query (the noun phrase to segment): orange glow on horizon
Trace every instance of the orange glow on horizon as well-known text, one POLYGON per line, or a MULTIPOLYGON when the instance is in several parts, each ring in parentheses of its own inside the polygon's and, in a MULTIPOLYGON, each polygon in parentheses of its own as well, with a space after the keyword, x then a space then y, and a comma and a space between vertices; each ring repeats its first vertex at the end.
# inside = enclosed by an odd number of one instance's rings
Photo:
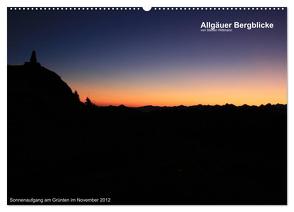
POLYGON ((116 79, 99 79, 89 83, 71 82, 72 88, 77 90, 82 101, 88 96, 96 105, 103 106, 114 105, 112 106, 122 105, 134 107, 150 105, 157 106, 174 106, 183 105, 187 106, 196 105, 216 105, 233 104, 238 106, 246 104, 248 105, 275 104, 287 104, 287 79, 286 72, 275 72, 273 66, 268 66, 257 71, 241 75, 238 72, 225 75, 213 75, 206 72, 199 76, 192 72, 188 74, 183 74, 183 72, 179 72, 165 76, 158 74, 154 76, 147 76, 132 78, 118 76, 116 79))

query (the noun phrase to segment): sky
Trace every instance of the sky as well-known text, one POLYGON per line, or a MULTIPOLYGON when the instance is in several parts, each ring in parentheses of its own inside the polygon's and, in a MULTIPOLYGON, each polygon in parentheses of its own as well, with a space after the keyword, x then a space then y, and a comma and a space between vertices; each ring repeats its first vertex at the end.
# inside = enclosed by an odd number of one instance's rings
POLYGON ((29 59, 32 50, 36 50, 39 62, 44 66, 57 73, 73 90, 77 90, 82 100, 88 97, 98 105, 119 105, 136 106, 153 105, 166 106, 207 104, 211 105, 228 103, 238 105, 246 104, 251 105, 287 103, 287 18, 286 11, 277 10, 247 11, 236 10, 232 11, 164 11, 152 10, 148 12, 141 10, 132 11, 29 11, 8 11, 8 64, 22 64, 29 59), (229 32, 200 32, 201 21, 220 22, 240 22, 265 21, 274 23, 274 29, 236 30, 229 32))

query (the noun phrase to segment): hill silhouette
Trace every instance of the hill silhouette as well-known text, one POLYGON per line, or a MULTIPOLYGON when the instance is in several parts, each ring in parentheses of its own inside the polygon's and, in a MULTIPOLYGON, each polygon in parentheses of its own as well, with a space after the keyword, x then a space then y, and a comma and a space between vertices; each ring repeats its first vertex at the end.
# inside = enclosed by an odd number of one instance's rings
MULTIPOLYGON (((97 107, 89 99, 84 103, 79 100, 78 92, 74 91, 55 73, 45 68, 37 61, 36 52, 32 52, 31 60, 23 65, 8 65, 8 204, 20 204, 10 201, 10 198, 101 198, 111 198, 110 202, 103 202, 98 204, 287 204, 287 105, 238 106, 228 104, 221 106, 185 106, 167 107, 149 106, 134 108, 122 106, 97 107)), ((63 204, 54 202, 46 204, 63 204)))

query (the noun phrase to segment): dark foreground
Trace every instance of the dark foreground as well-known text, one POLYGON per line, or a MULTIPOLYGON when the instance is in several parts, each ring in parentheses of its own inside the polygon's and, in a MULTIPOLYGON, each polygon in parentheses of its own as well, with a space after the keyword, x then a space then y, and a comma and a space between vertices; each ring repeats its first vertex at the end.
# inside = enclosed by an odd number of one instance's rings
POLYGON ((8 66, 8 204, 34 204, 30 202, 16 202, 15 198, 51 198, 51 202, 43 202, 43 204, 287 204, 287 105, 269 105, 257 107, 227 105, 223 106, 167 107, 157 107, 129 108, 123 106, 117 107, 96 107, 89 102, 85 104, 80 102, 77 95, 54 73, 36 64, 29 64, 21 66, 8 66), (76 198, 93 198, 97 200, 80 200, 76 198))

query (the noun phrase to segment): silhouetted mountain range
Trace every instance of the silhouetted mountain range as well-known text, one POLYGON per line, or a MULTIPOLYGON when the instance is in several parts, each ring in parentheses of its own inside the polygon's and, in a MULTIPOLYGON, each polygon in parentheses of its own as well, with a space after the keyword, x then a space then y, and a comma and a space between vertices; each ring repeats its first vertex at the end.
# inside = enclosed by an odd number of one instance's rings
MULTIPOLYGON (((75 110, 83 104, 80 100, 77 91, 73 92, 69 86, 54 72, 40 65, 37 61, 35 51, 33 51, 30 62, 27 62, 23 65, 8 65, 9 83, 9 92, 14 94, 10 96, 16 98, 10 100, 17 104, 21 101, 21 104, 32 106, 32 102, 38 102, 38 107, 42 106, 59 110, 64 109, 66 113, 69 110, 75 110)), ((178 106, 158 106, 148 105, 135 108, 145 111, 150 111, 168 109, 178 109, 211 108, 236 108, 237 106, 230 104, 223 105, 202 105, 186 106, 182 105, 178 106)), ((282 108, 286 105, 280 104, 272 105, 268 104, 266 105, 262 105, 259 107, 269 107, 273 106, 282 108)), ((248 106, 249 105, 238 106, 243 108, 258 107, 256 106, 248 106)), ((120 105, 119 108, 127 108, 123 105, 120 105)), ((116 106, 107 106, 111 108, 116 106)))
POLYGON ((8 204, 10 198, 26 198, 79 197, 83 198, 110 197, 111 201, 102 204, 287 204, 287 105, 274 105, 251 106, 245 105, 238 107, 231 104, 220 106, 182 106, 168 107, 148 106, 133 108, 122 106, 96 107, 89 98, 84 104, 80 101, 78 93, 73 91, 58 75, 39 64, 34 51, 30 60, 23 65, 8 65, 8 204))

